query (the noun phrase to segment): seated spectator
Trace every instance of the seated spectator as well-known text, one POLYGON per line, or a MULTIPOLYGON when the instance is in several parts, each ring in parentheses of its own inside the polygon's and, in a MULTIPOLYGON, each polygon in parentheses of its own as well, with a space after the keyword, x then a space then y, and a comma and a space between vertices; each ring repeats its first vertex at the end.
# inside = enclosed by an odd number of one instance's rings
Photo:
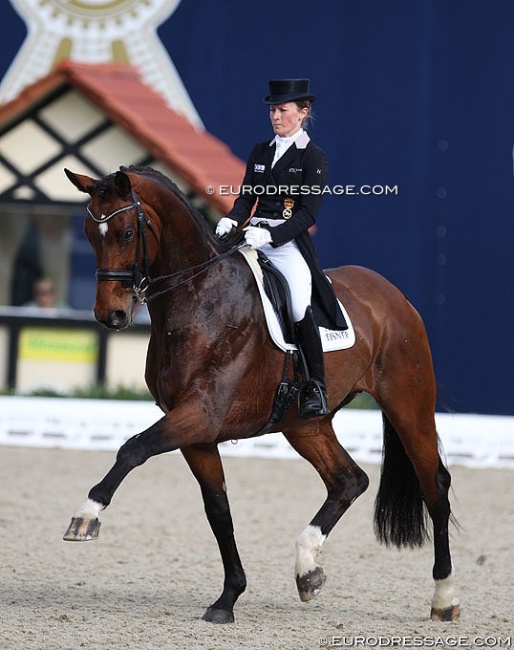
POLYGON ((51 280, 47 278, 40 278, 34 283, 33 292, 33 300, 25 304, 24 306, 33 307, 37 307, 43 309, 69 309, 66 305, 57 301, 54 286, 51 280))

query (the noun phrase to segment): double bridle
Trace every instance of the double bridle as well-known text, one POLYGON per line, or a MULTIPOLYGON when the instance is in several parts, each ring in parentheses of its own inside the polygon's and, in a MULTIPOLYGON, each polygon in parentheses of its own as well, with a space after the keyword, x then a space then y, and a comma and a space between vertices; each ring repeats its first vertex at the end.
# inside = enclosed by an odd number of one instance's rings
POLYGON ((142 300, 141 295, 149 288, 149 275, 147 245, 147 227, 155 235, 151 221, 147 218, 135 193, 132 190, 132 203, 116 210, 109 214, 98 217, 93 213, 89 203, 86 209, 90 217, 97 223, 101 224, 106 223, 119 214, 132 209, 136 207, 137 213, 137 222, 138 234, 137 255, 135 263, 126 269, 96 269, 96 281, 119 281, 124 288, 131 287, 134 294, 141 302, 142 300), (143 258, 143 267, 139 262, 143 258))
POLYGON ((88 215, 98 224, 106 223, 118 214, 134 209, 137 209, 137 236, 138 240, 136 261, 126 269, 96 269, 96 281, 119 281, 123 287, 132 289, 134 295, 140 303, 146 303, 189 282, 230 255, 243 248, 246 244, 237 244, 228 250, 194 266, 173 273, 152 278, 149 271, 149 266, 147 240, 147 229, 157 237, 151 221, 146 215, 134 191, 131 191, 132 203, 116 210, 109 214, 98 217, 92 212, 90 203, 86 208, 88 215), (150 287, 158 282, 178 278, 186 274, 191 274, 184 278, 160 291, 153 292, 150 296, 142 296, 150 287))

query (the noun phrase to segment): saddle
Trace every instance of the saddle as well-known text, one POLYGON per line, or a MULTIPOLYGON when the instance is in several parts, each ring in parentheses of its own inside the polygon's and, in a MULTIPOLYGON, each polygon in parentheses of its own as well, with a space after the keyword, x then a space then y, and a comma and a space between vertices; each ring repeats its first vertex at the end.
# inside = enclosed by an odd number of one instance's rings
MULTIPOLYGON (((291 298, 289 286, 284 276, 261 251, 257 251, 257 259, 262 272, 263 287, 277 317, 285 341, 297 347, 294 334, 294 322, 292 317, 291 298)), ((297 400, 301 382, 301 376, 305 371, 302 365, 302 357, 297 349, 287 351, 286 354, 282 378, 277 388, 271 414, 266 426, 254 435, 258 436, 270 432, 278 425, 286 414, 293 402, 297 400), (293 367, 293 379, 288 378, 292 361, 293 367)))
MULTIPOLYGON (((260 291, 270 335, 277 346, 284 351, 296 349, 295 325, 292 315, 290 289, 287 281, 284 276, 261 251, 255 251, 247 252, 241 251, 251 268, 260 291), (270 317, 273 312, 274 320, 270 317), (255 272, 257 267, 259 273, 255 272)), ((349 348, 355 344, 355 334, 352 323, 344 306, 338 301, 343 320, 347 324, 346 329, 329 329, 320 323, 326 322, 326 316, 313 295, 312 307, 315 320, 318 325, 324 353, 349 348)))
MULTIPOLYGON (((258 436, 275 431, 293 403, 298 400, 298 396, 303 377, 308 375, 303 365, 303 357, 296 342, 294 320, 292 316, 291 299, 289 285, 283 274, 276 268, 262 251, 238 247, 239 252, 246 261, 254 276, 262 301, 266 323, 272 340, 277 347, 285 353, 285 358, 282 378, 276 389, 275 398, 270 417, 265 426, 253 435, 258 436)), ((355 342, 355 333, 343 304, 339 303, 343 315, 349 326, 348 330, 340 331, 329 330, 319 325, 323 348, 325 352, 350 348, 355 342)), ((237 233, 235 237, 226 238, 225 245, 236 246, 241 243, 242 233, 237 233)), ((312 304, 316 320, 316 305, 312 304)))
MULTIPOLYGON (((304 359, 296 342, 294 322, 292 315, 290 290, 287 281, 283 275, 261 251, 247 250, 243 249, 239 251, 246 260, 253 274, 260 292, 269 333, 276 346, 286 353, 282 378, 277 388, 271 415, 266 425, 253 436, 258 436, 275 430, 285 416, 293 402, 298 400, 298 395, 303 377, 309 375, 303 365, 304 359)), ((347 349, 355 343, 355 333, 347 313, 343 306, 339 303, 344 317, 349 326, 347 330, 336 332, 319 326, 324 351, 347 349)), ((313 309, 316 317, 316 307, 313 303, 313 309)))

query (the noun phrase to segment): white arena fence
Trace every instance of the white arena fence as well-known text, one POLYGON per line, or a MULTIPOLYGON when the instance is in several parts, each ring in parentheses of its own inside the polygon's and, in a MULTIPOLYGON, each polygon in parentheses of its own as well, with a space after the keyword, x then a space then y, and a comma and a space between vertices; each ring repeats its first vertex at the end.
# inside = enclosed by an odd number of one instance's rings
MULTIPOLYGON (((0 397, 0 445, 116 451, 126 439, 144 430, 160 418, 163 414, 152 402, 63 398, 11 397, 0 397)), ((514 417, 437 413, 436 420, 446 462, 476 468, 514 468, 514 417)), ((381 413, 377 410, 364 410, 345 408, 335 416, 334 425, 339 441, 357 462, 380 462, 382 451, 382 426, 381 413)), ((283 459, 299 457, 280 433, 272 433, 260 437, 220 444, 220 452, 226 456, 250 456, 283 459)))

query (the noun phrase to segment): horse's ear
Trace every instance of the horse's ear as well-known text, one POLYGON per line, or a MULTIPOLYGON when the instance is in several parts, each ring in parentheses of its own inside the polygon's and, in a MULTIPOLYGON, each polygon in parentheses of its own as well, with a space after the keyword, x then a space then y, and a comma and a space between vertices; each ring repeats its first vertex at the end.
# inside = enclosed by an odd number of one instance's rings
POLYGON ((132 190, 131 182, 129 176, 125 173, 121 171, 117 171, 115 175, 115 180, 114 184, 121 197, 122 196, 126 196, 130 194, 132 190))
POLYGON ((89 193, 90 194, 93 187, 97 181, 89 177, 84 175, 76 174, 72 172, 66 168, 64 168, 64 171, 69 180, 74 184, 77 189, 85 193, 89 193))

